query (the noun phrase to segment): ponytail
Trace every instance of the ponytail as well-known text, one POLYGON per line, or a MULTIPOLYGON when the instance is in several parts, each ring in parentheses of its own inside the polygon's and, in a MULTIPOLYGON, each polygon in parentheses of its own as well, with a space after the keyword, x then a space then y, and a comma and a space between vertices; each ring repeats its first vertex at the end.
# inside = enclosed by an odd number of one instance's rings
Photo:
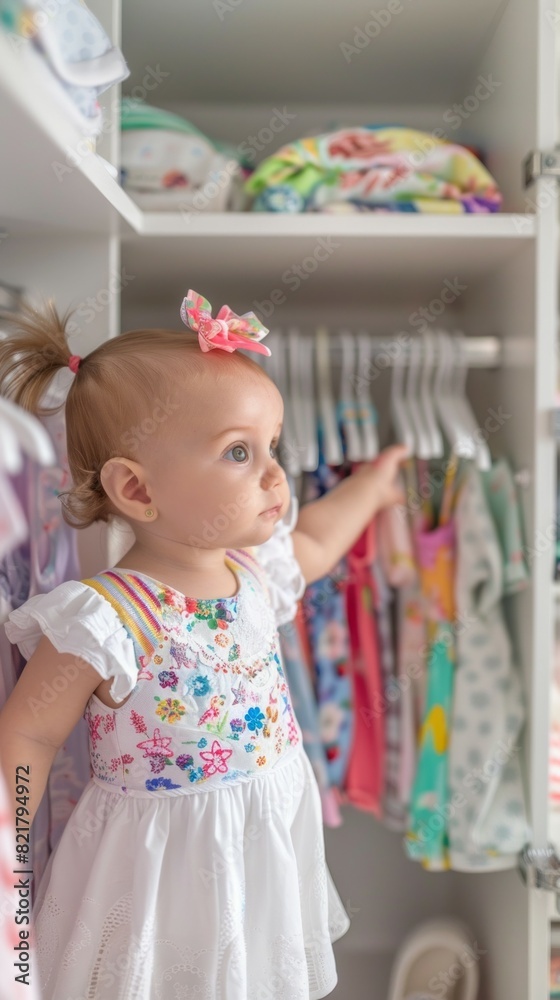
POLYGON ((24 303, 18 313, 3 313, 2 316, 14 330, 4 339, 0 339, 0 394, 11 399, 23 408, 38 416, 54 412, 61 407, 45 408, 41 403, 49 383, 58 370, 67 366, 72 355, 68 345, 66 329, 71 315, 71 309, 61 318, 53 302, 48 300, 41 312, 24 303))

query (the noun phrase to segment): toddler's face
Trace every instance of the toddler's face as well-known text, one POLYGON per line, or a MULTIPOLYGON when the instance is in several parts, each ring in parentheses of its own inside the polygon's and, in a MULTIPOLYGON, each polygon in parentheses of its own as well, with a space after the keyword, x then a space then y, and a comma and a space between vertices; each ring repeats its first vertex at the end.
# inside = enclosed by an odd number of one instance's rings
POLYGON ((285 474, 275 458, 283 417, 283 400, 275 384, 259 375, 250 375, 245 379, 224 379, 219 382, 204 378, 197 385, 187 402, 177 410, 166 424, 165 434, 147 463, 150 475, 150 495, 158 513, 159 531, 164 527, 166 536, 185 543, 211 548, 238 548, 261 544, 270 537, 277 521, 285 515, 289 505, 290 493, 285 474), (279 506, 276 512, 269 509, 279 506))

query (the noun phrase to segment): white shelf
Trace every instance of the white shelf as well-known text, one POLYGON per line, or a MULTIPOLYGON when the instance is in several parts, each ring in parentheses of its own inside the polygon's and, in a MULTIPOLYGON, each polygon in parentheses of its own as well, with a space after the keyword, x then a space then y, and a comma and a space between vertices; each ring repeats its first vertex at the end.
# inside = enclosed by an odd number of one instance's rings
POLYGON ((404 239, 428 238, 432 240, 451 239, 469 240, 474 239, 519 240, 534 238, 536 230, 535 216, 496 213, 485 215, 440 215, 416 213, 382 213, 339 215, 315 213, 287 214, 240 212, 208 213, 143 212, 138 231, 143 235, 158 237, 210 237, 305 238, 324 235, 343 238, 364 239, 394 237, 404 239))
POLYGON ((531 253, 535 244, 535 221, 533 216, 440 216, 413 214, 338 216, 315 214, 289 215, 239 213, 199 214, 188 223, 175 215, 164 217, 160 213, 143 215, 141 234, 125 233, 121 246, 126 272, 135 276, 134 295, 145 302, 166 299, 175 302, 183 286, 211 290, 234 308, 249 300, 258 312, 257 303, 277 292, 277 304, 299 310, 314 302, 331 309, 350 302, 371 309, 371 303, 401 303, 410 312, 441 294, 444 283, 458 281, 462 291, 457 300, 462 307, 467 292, 515 255, 531 253))
POLYGON ((3 138, 0 156, 0 226, 10 233, 52 230, 88 232, 109 232, 114 220, 121 219, 139 230, 141 224, 141 212, 111 175, 99 157, 86 153, 81 134, 56 101, 45 77, 44 68, 27 42, 15 46, 9 36, 0 30, 0 134, 3 138), (78 151, 78 164, 74 165, 76 158, 71 151, 78 151))
MULTIPOLYGON (((9 36, 0 31, 0 134, 11 138, 3 144, 0 159, 0 226, 12 234, 53 230, 107 233, 121 220, 122 238, 149 237, 161 239, 208 240, 214 261, 226 263, 231 250, 228 240, 242 239, 262 241, 258 256, 275 268, 282 265, 285 250, 291 256, 305 250, 305 242, 321 236, 351 240, 356 248, 366 239, 395 240, 395 253, 417 256, 418 246, 407 249, 403 242, 429 239, 445 255, 447 242, 491 241, 480 252, 485 262, 508 253, 508 246, 535 237, 535 217, 531 215, 446 216, 413 214, 383 214, 339 216, 315 214, 283 215, 261 213, 144 213, 124 191, 95 154, 88 154, 81 134, 56 100, 48 74, 29 43, 14 45, 9 36), (266 246, 278 241, 283 244, 276 262, 266 246)), ((383 245, 383 253, 395 262, 390 246, 383 245)), ((441 9, 440 0, 431 0, 435 8, 441 9)), ((409 10, 403 19, 410 29, 409 10)), ((474 252, 467 247, 466 256, 474 252)))

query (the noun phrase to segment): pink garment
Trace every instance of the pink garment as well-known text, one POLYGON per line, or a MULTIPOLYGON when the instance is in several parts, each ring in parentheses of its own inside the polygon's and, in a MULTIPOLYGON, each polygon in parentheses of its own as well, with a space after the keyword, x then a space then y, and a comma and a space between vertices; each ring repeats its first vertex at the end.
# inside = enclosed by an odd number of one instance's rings
POLYGON ((416 580, 417 574, 408 514, 406 506, 395 505, 382 509, 377 516, 378 529, 377 534, 377 546, 382 568, 386 579, 389 585, 395 588, 405 587, 416 580))
POLYGON ((378 529, 377 536, 380 561, 388 583, 397 590, 396 598, 397 646, 397 682, 400 694, 399 747, 398 773, 396 779, 398 797, 403 807, 408 808, 416 769, 416 752, 424 711, 426 668, 426 625, 423 600, 417 571, 411 527, 411 515, 406 506, 387 507, 379 513, 377 519, 378 529))
POLYGON ((427 632, 423 598, 419 582, 416 581, 400 589, 398 596, 398 622, 397 626, 398 640, 398 681, 401 692, 402 703, 401 724, 401 749, 399 783, 399 793, 402 804, 409 805, 416 769, 418 739, 424 715, 427 655, 427 632))
POLYGON ((371 567, 375 556, 375 521, 372 521, 347 555, 348 579, 344 582, 350 644, 349 670, 353 681, 355 714, 354 721, 354 734, 345 783, 345 797, 348 802, 381 818, 384 786, 385 738, 384 696, 375 613, 374 609, 377 600, 376 589, 371 567))
POLYGON ((556 810, 560 809, 560 644, 557 640, 554 648, 553 669, 553 681, 551 691, 551 716, 549 764, 549 801, 551 808, 556 810))
POLYGON ((425 648, 427 639, 424 606, 417 570, 410 522, 412 518, 407 507, 394 505, 381 511, 377 518, 378 528, 378 547, 382 567, 388 583, 396 589, 397 647, 397 682, 400 695, 398 703, 400 709, 399 730, 399 754, 397 784, 398 797, 403 806, 408 806, 416 769, 416 757, 418 738, 424 711, 426 660, 425 648))

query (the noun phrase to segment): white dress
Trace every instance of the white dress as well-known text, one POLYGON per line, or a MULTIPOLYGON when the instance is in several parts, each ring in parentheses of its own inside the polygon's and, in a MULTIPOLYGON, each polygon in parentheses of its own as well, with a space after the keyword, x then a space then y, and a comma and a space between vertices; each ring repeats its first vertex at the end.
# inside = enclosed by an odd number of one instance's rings
POLYGON ((228 551, 228 561, 238 580, 238 593, 221 601, 191 599, 141 573, 113 569, 86 582, 68 582, 12 612, 6 631, 28 658, 44 633, 60 652, 73 653, 91 663, 103 678, 114 677, 111 694, 115 701, 128 700, 116 710, 106 707, 92 694, 84 714, 89 726, 92 775, 70 818, 39 885, 35 909, 38 973, 44 1000, 303 1000, 327 996, 338 982, 331 943, 347 932, 349 921, 325 864, 320 797, 293 712, 280 658, 277 625, 287 621, 305 584, 294 558, 287 522, 279 523, 270 542, 253 550, 228 551))

